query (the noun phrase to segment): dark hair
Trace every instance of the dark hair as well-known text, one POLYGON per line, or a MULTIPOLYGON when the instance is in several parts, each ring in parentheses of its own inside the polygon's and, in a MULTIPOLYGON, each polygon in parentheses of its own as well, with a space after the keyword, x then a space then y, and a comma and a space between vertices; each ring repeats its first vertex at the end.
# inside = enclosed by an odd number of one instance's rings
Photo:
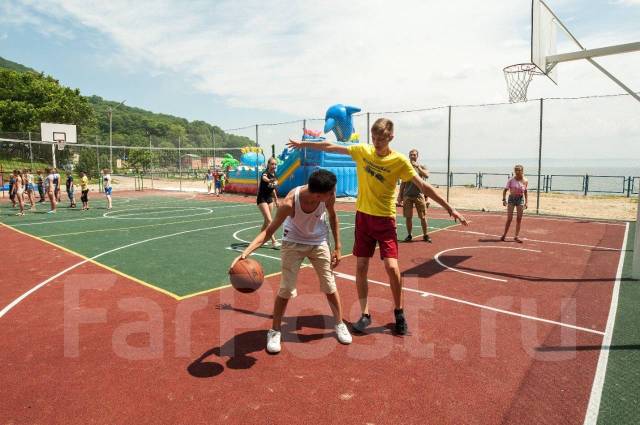
POLYGON ((309 177, 308 182, 308 188, 311 193, 326 193, 334 190, 336 185, 337 181, 336 175, 330 171, 323 169, 318 169, 312 173, 309 177))

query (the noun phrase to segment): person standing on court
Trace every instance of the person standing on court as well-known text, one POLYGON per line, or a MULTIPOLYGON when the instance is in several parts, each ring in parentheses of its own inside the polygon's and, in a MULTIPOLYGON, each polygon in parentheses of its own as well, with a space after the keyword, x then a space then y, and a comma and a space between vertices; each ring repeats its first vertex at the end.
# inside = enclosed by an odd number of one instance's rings
POLYGON ((89 181, 87 176, 85 172, 80 172, 80 178, 81 194, 82 210, 89 210, 88 199, 89 188, 88 185, 89 181))
POLYGON ((522 165, 518 164, 514 168, 514 176, 508 180, 503 190, 502 199, 503 206, 507 206, 507 219, 505 225, 504 232, 500 239, 505 242, 513 216, 514 208, 517 211, 516 226, 514 242, 523 243, 519 236, 524 209, 528 209, 528 181, 524 175, 524 169, 522 165), (506 198, 507 191, 510 195, 506 198))
POLYGON ((21 171, 17 169, 13 171, 14 183, 12 189, 13 194, 15 199, 18 203, 20 211, 15 215, 20 216, 24 216, 24 196, 23 198, 24 190, 24 182, 21 171))
POLYGON ((41 170, 37 170, 37 185, 40 199, 39 199, 38 203, 42 203, 45 202, 45 197, 44 182, 43 175, 42 177, 43 171, 41 170))
POLYGON ((56 198, 56 202, 59 203, 61 202, 60 189, 60 181, 61 177, 56 168, 53 168, 52 171, 53 175, 54 189, 54 195, 56 198))
POLYGON ((73 177, 70 171, 67 171, 66 186, 66 190, 70 204, 70 208, 75 208, 76 204, 74 192, 74 186, 73 177))
POLYGON ((9 180, 9 196, 10 200, 12 203, 12 207, 15 208, 16 207, 16 203, 15 190, 14 190, 16 179, 15 175, 17 170, 14 169, 10 175, 9 180))
MULTIPOLYGON (((264 231, 272 221, 272 217, 271 204, 274 203, 276 208, 278 208, 278 201, 276 189, 278 184, 278 181, 276 177, 276 160, 274 157, 270 157, 268 161, 266 170, 262 173, 259 184, 257 195, 257 205, 264 219, 261 231, 264 231)), ((271 235, 271 240, 273 248, 277 248, 280 246, 275 237, 275 235, 271 235)))
POLYGON ((29 201, 30 205, 30 210, 35 211, 36 207, 35 204, 34 187, 33 182, 33 175, 31 174, 32 170, 30 169, 23 169, 23 176, 27 197, 29 201))
POLYGON ((55 193, 54 177, 54 173, 53 169, 47 168, 45 171, 47 175, 44 182, 44 187, 50 202, 51 209, 46 213, 53 214, 57 212, 57 201, 55 193))
POLYGON ((103 185, 104 191, 107 201, 107 210, 111 210, 112 208, 112 178, 110 174, 110 170, 108 169, 104 169, 103 172, 103 185))
POLYGON ((281 351, 281 321, 289 300, 297 295, 297 281, 298 273, 304 259, 308 258, 315 270, 320 284, 321 291, 325 294, 335 320, 335 330, 337 338, 341 344, 350 344, 353 340, 342 318, 341 301, 332 271, 340 262, 341 248, 338 217, 335 208, 336 195, 335 190, 337 180, 335 174, 327 170, 319 169, 310 174, 307 184, 295 188, 285 197, 277 211, 275 218, 266 229, 262 230, 243 252, 231 265, 231 270, 236 262, 246 258, 272 236, 284 222, 284 228, 281 259, 282 267, 281 282, 274 304, 272 327, 267 331, 267 352, 274 354, 281 351), (328 238, 327 218, 330 225, 335 244, 334 250, 329 249, 328 238))
MULTIPOLYGON (((411 181, 407 182, 402 182, 399 191, 398 198, 398 202, 403 208, 403 215, 406 221, 406 226, 408 235, 405 237, 404 242, 411 242, 413 239, 412 233, 413 217, 413 208, 415 206, 418 217, 420 220, 423 232, 422 235, 424 241, 431 243, 432 241, 428 233, 428 225, 426 215, 428 204, 427 199, 418 186, 411 181)), ((427 168, 417 162, 419 156, 417 149, 412 149, 409 153, 409 159, 414 169, 421 179, 426 180, 429 176, 427 168)))
POLYGON ((213 185, 213 181, 214 177, 213 172, 210 168, 207 172, 207 173, 204 180, 207 186, 207 192, 210 196, 211 194, 212 187, 213 185))
POLYGON ((395 333, 403 335, 409 332, 403 309, 402 280, 398 263, 398 246, 396 224, 395 190, 398 180, 412 181, 427 195, 446 209, 450 216, 466 225, 466 219, 460 214, 427 183, 420 178, 405 156, 392 150, 389 146, 394 137, 394 126, 391 120, 380 117, 371 128, 373 145, 353 144, 347 146, 324 142, 297 141, 290 139, 288 147, 296 149, 306 148, 341 154, 350 155, 357 165, 358 195, 356 205, 354 256, 357 257, 356 283, 362 314, 361 318, 353 325, 354 331, 363 332, 371 323, 368 302, 368 272, 370 259, 374 254, 377 243, 380 247, 380 252, 389 280, 395 307, 395 333))

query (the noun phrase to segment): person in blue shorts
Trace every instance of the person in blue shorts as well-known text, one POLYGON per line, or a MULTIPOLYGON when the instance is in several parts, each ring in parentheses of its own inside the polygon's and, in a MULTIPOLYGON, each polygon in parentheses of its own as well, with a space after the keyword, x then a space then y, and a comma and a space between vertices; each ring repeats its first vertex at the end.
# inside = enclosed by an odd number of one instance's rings
POLYGON ((218 197, 221 195, 222 189, 222 173, 216 171, 215 176, 215 192, 218 197))
POLYGON ((113 209, 112 208, 112 180, 109 169, 104 169, 103 172, 103 186, 105 195, 107 199, 107 210, 113 209))
POLYGON ((70 203, 70 208, 75 208, 76 206, 75 198, 74 193, 74 185, 73 178, 70 171, 67 171, 66 185, 66 189, 67 193, 70 203))

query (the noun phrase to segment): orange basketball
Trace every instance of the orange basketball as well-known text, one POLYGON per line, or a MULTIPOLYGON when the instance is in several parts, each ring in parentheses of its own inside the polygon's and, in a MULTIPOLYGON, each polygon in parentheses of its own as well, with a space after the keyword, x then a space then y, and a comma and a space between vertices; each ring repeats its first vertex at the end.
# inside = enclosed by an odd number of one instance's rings
POLYGON ((264 272, 262 266, 255 260, 247 257, 246 259, 238 261, 229 272, 231 284, 237 291, 245 293, 250 293, 256 291, 262 284, 264 280, 264 272))

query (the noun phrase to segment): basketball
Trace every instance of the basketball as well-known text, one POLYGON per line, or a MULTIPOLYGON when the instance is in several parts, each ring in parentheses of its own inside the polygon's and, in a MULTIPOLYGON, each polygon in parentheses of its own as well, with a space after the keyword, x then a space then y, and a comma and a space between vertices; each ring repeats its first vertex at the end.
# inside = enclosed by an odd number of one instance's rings
POLYGON ((256 291, 262 284, 264 280, 264 272, 261 265, 255 260, 247 257, 246 259, 238 261, 229 272, 230 280, 233 287, 240 292, 245 293, 250 293, 256 291))

